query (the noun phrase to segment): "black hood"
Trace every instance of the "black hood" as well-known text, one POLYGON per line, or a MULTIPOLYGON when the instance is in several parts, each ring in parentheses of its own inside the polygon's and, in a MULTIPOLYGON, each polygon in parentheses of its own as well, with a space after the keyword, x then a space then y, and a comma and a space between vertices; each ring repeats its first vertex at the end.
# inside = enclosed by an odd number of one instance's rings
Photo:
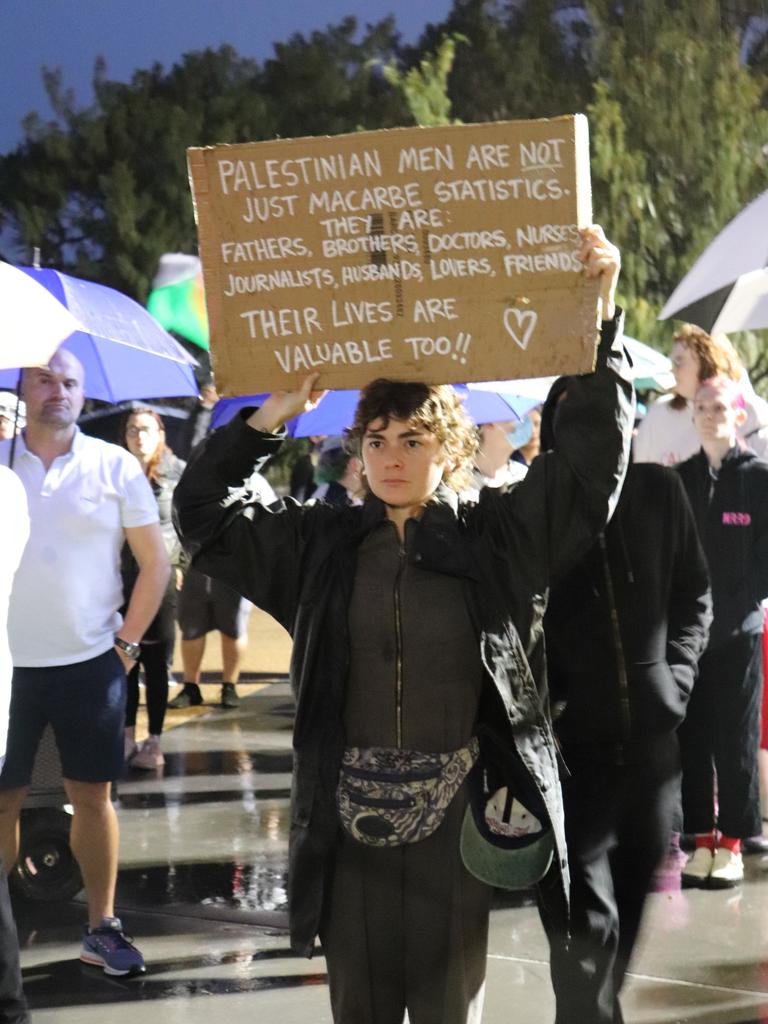
POLYGON ((560 398, 567 389, 571 376, 561 376, 556 379, 550 389, 541 411, 540 438, 542 452, 555 449, 556 419, 557 408, 560 398))

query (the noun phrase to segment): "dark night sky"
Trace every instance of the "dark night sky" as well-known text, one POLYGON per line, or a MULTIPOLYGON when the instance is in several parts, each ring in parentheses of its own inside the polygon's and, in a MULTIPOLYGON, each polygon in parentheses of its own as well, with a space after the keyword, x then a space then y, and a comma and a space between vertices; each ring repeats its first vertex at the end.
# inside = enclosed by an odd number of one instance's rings
POLYGON ((345 15, 354 14, 361 24, 378 21, 391 12, 405 41, 415 41, 426 23, 441 21, 451 8, 451 0, 293 0, 270 2, 263 0, 0 0, 0 154, 12 149, 22 140, 21 119, 33 108, 45 118, 52 116, 41 82, 41 66, 62 67, 65 84, 73 88, 78 105, 86 105, 92 97, 90 82, 95 58, 102 54, 106 58, 108 78, 127 81, 135 70, 149 67, 156 61, 168 68, 185 52, 231 43, 240 54, 262 60, 272 55, 272 43, 285 40, 294 32, 308 33, 339 22, 345 15))

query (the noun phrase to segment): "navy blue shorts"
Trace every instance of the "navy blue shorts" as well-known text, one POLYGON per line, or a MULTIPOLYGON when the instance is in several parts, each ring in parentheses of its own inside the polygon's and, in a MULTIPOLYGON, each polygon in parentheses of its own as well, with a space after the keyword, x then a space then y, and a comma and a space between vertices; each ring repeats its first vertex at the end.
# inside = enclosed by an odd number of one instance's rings
POLYGON ((51 723, 61 760, 64 779, 86 782, 111 782, 121 775, 123 768, 126 677, 122 662, 113 648, 98 657, 71 665, 36 668, 15 668, 13 675, 7 750, 0 780, 0 789, 13 789, 27 786, 31 779, 36 752, 45 726, 51 723))

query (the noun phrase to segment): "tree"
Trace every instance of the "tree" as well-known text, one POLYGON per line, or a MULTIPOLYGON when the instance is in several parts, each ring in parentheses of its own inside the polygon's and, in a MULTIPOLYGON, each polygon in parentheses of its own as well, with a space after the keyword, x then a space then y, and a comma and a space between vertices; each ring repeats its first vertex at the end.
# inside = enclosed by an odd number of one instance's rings
POLYGON ((354 19, 305 39, 299 35, 276 47, 276 58, 262 67, 227 47, 188 54, 167 73, 160 65, 136 73, 128 84, 108 81, 103 63, 98 61, 94 73, 95 104, 78 111, 58 72, 46 72, 46 86, 54 118, 46 123, 36 115, 26 121, 24 143, 0 161, 0 229, 10 229, 29 255, 33 247, 40 247, 42 263, 113 286, 144 301, 160 255, 167 251, 195 251, 197 239, 187 178, 186 151, 187 147, 356 130, 360 125, 376 128, 402 123, 407 116, 403 100, 379 76, 371 77, 368 64, 373 57, 389 61, 398 43, 392 20, 368 28, 358 43, 354 19))
MULTIPOLYGON (((443 32, 461 30, 470 45, 456 50, 452 69, 448 60, 436 66, 428 55, 404 74, 393 73, 391 81, 403 90, 409 82, 418 103, 429 95, 431 109, 459 111, 464 119, 548 116, 582 108, 590 114, 593 153, 592 170, 595 214, 622 249, 624 261, 621 288, 630 330, 646 340, 667 344, 671 330, 655 320, 665 300, 706 244, 745 203, 765 187, 765 143, 768 121, 761 99, 767 92, 765 76, 739 61, 743 33, 756 12, 754 3, 678 0, 599 0, 584 4, 456 0, 449 18, 440 26, 429 26, 421 42, 421 53, 443 32)), ((759 340, 742 341, 742 351, 756 375, 768 375, 768 360, 758 362, 759 340)), ((416 112, 413 95, 408 104, 416 112)))
POLYGON ((102 63, 97 63, 94 75, 95 105, 89 109, 75 111, 56 74, 47 72, 46 85, 56 120, 44 124, 38 117, 27 120, 25 143, 0 162, 1 222, 15 225, 24 247, 40 246, 42 262, 87 278, 96 279, 143 299, 162 251, 193 250, 196 239, 186 172, 186 146, 233 142, 271 134, 272 118, 258 88, 258 67, 226 46, 220 50, 189 54, 166 75, 160 65, 134 75, 129 85, 108 81, 102 63))
POLYGON ((450 37, 443 37, 435 53, 423 56, 417 65, 404 72, 400 71, 395 60, 382 67, 385 80, 402 94, 414 123, 420 126, 440 126, 460 122, 451 118, 451 100, 448 94, 448 78, 453 67, 457 43, 467 42, 467 38, 457 34, 450 37))
POLYGON ((116 286, 143 300, 162 251, 195 251, 196 236, 187 182, 185 151, 188 146, 383 128, 410 122, 435 123, 545 117, 586 110, 591 118, 594 211, 623 251, 622 295, 629 312, 629 329, 649 341, 668 339, 669 329, 655 322, 661 305, 704 247, 738 210, 766 187, 768 29, 764 26, 765 0, 462 0, 456 0, 445 22, 427 27, 418 46, 403 50, 392 18, 359 31, 354 19, 275 45, 275 56, 261 66, 228 48, 185 55, 168 73, 159 66, 135 74, 129 84, 110 82, 101 63, 94 69, 95 104, 79 111, 57 72, 45 74, 53 119, 28 118, 24 144, 0 161, 0 230, 11 228, 28 253, 39 245, 43 263, 116 286))
POLYGON ((357 24, 355 18, 347 17, 338 26, 330 26, 323 32, 314 32, 307 38, 296 32, 287 43, 275 44, 275 58, 265 62, 263 88, 272 101, 276 113, 275 135, 279 137, 349 133, 361 128, 373 129, 397 126, 406 121, 407 113, 403 99, 388 86, 380 74, 370 75, 371 63, 388 63, 399 51, 399 40, 392 17, 368 27, 360 42, 356 42, 357 24))
POLYGON ((416 62, 424 50, 435 52, 441 38, 459 35, 468 39, 468 46, 458 47, 449 81, 449 92, 455 116, 466 123, 495 120, 549 117, 583 110, 589 95, 589 80, 577 28, 566 29, 557 0, 456 0, 445 23, 427 27, 416 52, 410 55, 410 62, 416 62))
POLYGON ((620 7, 608 1, 587 3, 596 30, 593 41, 594 97, 589 107, 593 152, 592 166, 595 209, 624 252, 621 289, 628 312, 628 330, 653 343, 669 338, 669 327, 654 320, 663 303, 712 237, 749 201, 765 188, 765 141, 768 136, 768 114, 762 107, 765 78, 739 63, 739 35, 724 23, 717 0, 628 0, 620 7))

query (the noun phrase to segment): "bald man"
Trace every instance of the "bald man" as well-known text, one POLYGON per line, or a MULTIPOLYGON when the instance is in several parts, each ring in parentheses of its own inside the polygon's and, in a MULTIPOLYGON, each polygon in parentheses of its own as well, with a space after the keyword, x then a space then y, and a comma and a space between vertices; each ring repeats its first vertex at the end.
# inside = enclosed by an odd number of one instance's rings
MULTIPOLYGON (((18 855, 18 823, 42 732, 50 722, 60 754, 66 792, 73 808, 70 843, 83 875, 90 917, 79 958, 117 977, 145 972, 144 959, 124 934, 114 909, 119 837, 117 820, 111 800, 111 784, 122 772, 126 674, 139 652, 139 644, 160 603, 170 570, 161 535, 156 502, 138 461, 122 448, 82 434, 76 424, 84 402, 84 368, 72 354, 60 348, 47 366, 25 370, 22 390, 28 421, 18 440, 13 468, 27 490, 31 535, 14 581, 9 610, 9 638, 14 667, 7 755, 0 780, 0 850, 9 870, 18 855), (141 569, 123 620, 118 612, 123 602, 119 554, 126 539, 141 569)), ((10 441, 0 442, 0 463, 8 464, 10 441)))

